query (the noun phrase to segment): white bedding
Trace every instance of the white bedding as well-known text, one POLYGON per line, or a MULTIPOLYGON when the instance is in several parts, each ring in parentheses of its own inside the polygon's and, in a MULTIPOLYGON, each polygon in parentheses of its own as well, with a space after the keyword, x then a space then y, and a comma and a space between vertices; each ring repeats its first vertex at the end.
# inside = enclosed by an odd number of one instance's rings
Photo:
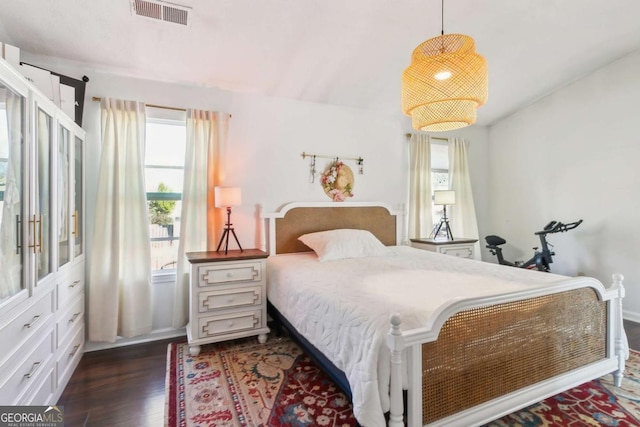
POLYGON ((390 354, 385 342, 389 327, 389 315, 400 312, 403 330, 423 326, 438 307, 453 299, 501 294, 533 287, 549 286, 567 277, 504 266, 424 251, 405 246, 389 247, 389 255, 385 256, 319 262, 314 253, 278 255, 268 258, 268 299, 291 323, 297 330, 346 374, 352 391, 355 417, 363 427, 385 426, 383 413, 389 410, 390 354))

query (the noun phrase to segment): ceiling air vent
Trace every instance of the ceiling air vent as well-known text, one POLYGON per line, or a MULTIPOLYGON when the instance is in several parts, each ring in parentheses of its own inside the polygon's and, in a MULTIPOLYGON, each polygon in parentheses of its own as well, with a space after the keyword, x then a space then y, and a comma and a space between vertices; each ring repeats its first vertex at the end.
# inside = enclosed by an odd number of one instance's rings
POLYGON ((177 24, 185 26, 189 26, 190 22, 190 16, 191 8, 157 0, 131 0, 131 8, 132 14, 159 21, 177 24))

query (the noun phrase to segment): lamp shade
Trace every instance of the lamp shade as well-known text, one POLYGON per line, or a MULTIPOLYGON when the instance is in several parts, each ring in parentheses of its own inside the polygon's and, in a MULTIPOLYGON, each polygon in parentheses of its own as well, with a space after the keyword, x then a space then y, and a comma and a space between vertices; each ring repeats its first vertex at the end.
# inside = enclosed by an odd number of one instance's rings
POLYGON ((434 192, 434 205, 455 205, 455 191, 451 190, 439 190, 434 192))
POLYGON ((475 42, 471 37, 459 34, 446 34, 425 41, 414 49, 410 66, 403 72, 401 99, 403 112, 412 118, 413 129, 425 131, 447 131, 474 124, 477 117, 476 108, 486 103, 488 95, 488 73, 486 59, 475 52, 475 42))
POLYGON ((241 189, 237 187, 215 187, 214 189, 215 207, 219 208, 222 207, 236 206, 241 205, 241 189))

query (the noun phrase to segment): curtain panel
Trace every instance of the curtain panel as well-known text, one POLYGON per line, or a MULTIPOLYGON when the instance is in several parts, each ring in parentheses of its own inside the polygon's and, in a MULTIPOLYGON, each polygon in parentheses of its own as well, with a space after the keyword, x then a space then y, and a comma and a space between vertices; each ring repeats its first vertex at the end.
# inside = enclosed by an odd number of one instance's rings
MULTIPOLYGON (((479 239, 475 206, 472 191, 469 169, 468 148, 469 142, 460 138, 451 138, 449 141, 449 174, 450 188, 455 191, 456 203, 450 207, 451 211, 451 217, 450 219, 451 227, 456 236, 479 239)), ((475 259, 481 259, 480 245, 477 241, 474 248, 475 259)))
POLYGON ((149 223, 144 176, 145 131, 146 125, 145 108, 143 103, 105 98, 101 102, 101 131, 102 145, 97 194, 95 224, 89 278, 89 340, 114 342, 118 336, 131 337, 150 333, 152 326, 151 295, 151 270, 149 236, 149 223))
POLYGON ((421 134, 413 134, 410 139, 409 144, 409 160, 410 164, 409 185, 409 193, 408 234, 409 238, 413 238, 428 237, 433 229, 432 210, 431 162, 431 144, 429 135, 421 134))
POLYGON ((190 109, 187 112, 187 139, 186 144, 184 185, 182 194, 181 235, 178 250, 178 256, 172 327, 177 328, 187 325, 189 313, 189 272, 190 266, 185 255, 188 252, 215 250, 217 242, 220 219, 222 214, 214 208, 214 187, 222 184, 224 174, 222 161, 227 144, 228 114, 190 109))

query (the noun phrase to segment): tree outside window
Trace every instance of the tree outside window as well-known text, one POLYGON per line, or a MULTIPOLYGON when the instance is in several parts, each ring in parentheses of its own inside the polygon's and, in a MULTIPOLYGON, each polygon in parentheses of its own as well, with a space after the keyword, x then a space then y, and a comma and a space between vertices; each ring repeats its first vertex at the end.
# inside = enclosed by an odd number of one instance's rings
MULTIPOLYGON (((166 228, 168 233, 169 237, 173 238, 173 219, 171 215, 172 214, 176 204, 176 200, 153 200, 149 202, 149 209, 150 223, 159 225, 166 228)), ((160 181, 157 190, 158 193, 171 193, 172 191, 167 185, 160 181)))

